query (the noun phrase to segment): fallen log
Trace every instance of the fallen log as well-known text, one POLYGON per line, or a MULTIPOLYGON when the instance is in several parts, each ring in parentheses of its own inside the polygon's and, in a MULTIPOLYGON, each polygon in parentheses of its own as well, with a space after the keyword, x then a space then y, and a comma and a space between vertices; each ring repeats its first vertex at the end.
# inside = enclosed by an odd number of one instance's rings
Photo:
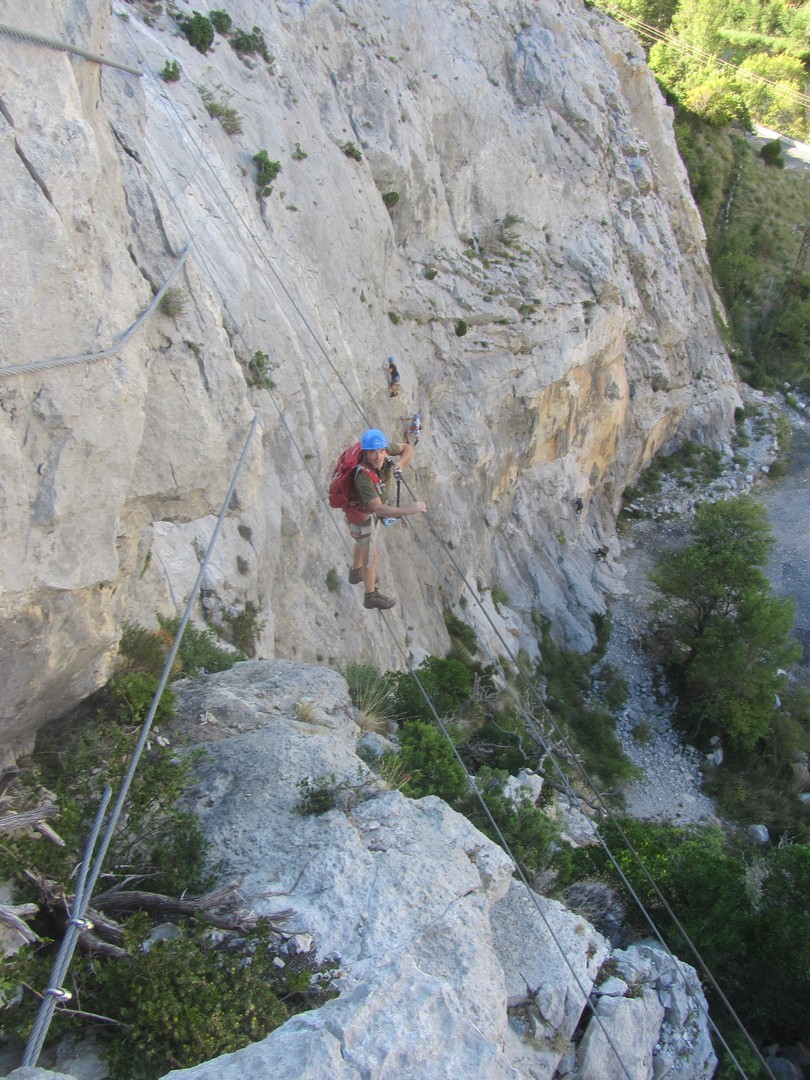
POLYGON ((23 921, 23 916, 31 916, 37 914, 39 909, 35 904, 29 903, 11 906, 0 905, 0 922, 7 926, 20 935, 24 943, 29 944, 39 940, 39 936, 23 921))
POLYGON ((46 819, 56 816, 58 812, 57 807, 53 805, 45 805, 32 810, 8 813, 0 817, 0 835, 14 832, 29 828, 37 830, 59 846, 64 847, 64 842, 54 830, 45 823, 46 819))
MULTIPOLYGON (((245 932, 254 929, 259 919, 254 913, 236 910, 224 911, 226 907, 234 908, 236 900, 241 899, 238 889, 241 884, 241 879, 199 896, 177 898, 140 890, 110 890, 95 897, 93 903, 96 910, 119 915, 144 910, 158 917, 184 916, 189 917, 204 913, 211 924, 217 928, 245 932)), ((273 924, 285 921, 293 914, 292 909, 285 909, 261 918, 273 924)))

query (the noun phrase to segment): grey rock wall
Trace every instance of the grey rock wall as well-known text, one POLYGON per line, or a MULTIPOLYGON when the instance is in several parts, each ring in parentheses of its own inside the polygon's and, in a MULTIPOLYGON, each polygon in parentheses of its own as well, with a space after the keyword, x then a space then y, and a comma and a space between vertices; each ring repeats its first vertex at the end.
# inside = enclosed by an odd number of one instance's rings
POLYGON ((586 920, 520 882, 507 855, 437 797, 410 800, 381 783, 357 754, 360 736, 343 678, 319 668, 279 660, 238 665, 230 671, 179 685, 178 717, 168 734, 206 747, 189 800, 227 880, 239 875, 245 908, 261 916, 288 909, 283 934, 337 963, 338 997, 312 1012, 296 1016, 263 1041, 199 1066, 170 1073, 171 1079, 321 1080, 322 1076, 365 1077, 544 1080, 565 1072, 583 1077, 680 1075, 708 1079, 716 1064, 708 1034, 705 999, 695 972, 651 942, 614 950, 586 920), (304 779, 331 778, 346 794, 333 810, 304 816, 298 810, 304 779), (578 1048, 570 1038, 579 1025, 585 1030, 578 1048), (588 998, 595 1005, 596 1020, 585 1005, 588 998), (608 960, 612 977, 600 973, 608 960))
POLYGON ((327 476, 340 450, 369 423, 399 439, 409 412, 420 410, 425 430, 408 482, 431 516, 384 534, 381 576, 400 604, 388 618, 397 638, 416 660, 447 647, 441 613, 471 587, 467 611, 487 648, 502 654, 504 641, 536 653, 532 612, 543 614, 566 645, 583 649, 592 642, 591 616, 617 587, 615 517, 622 490, 659 448, 689 434, 726 447, 739 395, 718 331, 701 227, 673 141, 671 119, 631 35, 575 2, 457 4, 447 0, 276 3, 241 0, 228 6, 236 27, 261 29, 274 62, 240 57, 222 36, 203 57, 151 3, 92 0, 0 0, 0 16, 139 66, 141 78, 11 38, 0 38, 0 178, 5 192, 0 233, 0 366, 107 349, 142 313, 187 243, 192 247, 180 279, 187 301, 181 314, 154 314, 114 359, 0 379, 0 728, 6 757, 30 744, 36 726, 71 706, 109 677, 124 620, 147 625, 184 607, 254 413, 261 419, 206 580, 197 615, 223 627, 254 604, 257 655, 328 661, 362 653, 387 667, 401 662, 348 585, 326 588, 330 568, 343 580, 348 560, 344 525, 323 503, 327 476), (261 149, 283 166, 270 195, 257 198, 253 157, 261 149), (273 391, 248 384, 248 360, 265 353, 273 391), (402 373, 402 396, 389 399, 382 365, 393 353, 402 373), (236 112, 242 130, 228 136, 204 99, 236 112), (167 83, 157 73, 172 59, 182 66, 180 81, 167 83), (488 591, 497 585, 510 599, 497 610, 488 591), (610 548, 608 563, 593 565, 596 545, 610 548), (362 151, 359 162, 340 149, 349 141, 362 151))

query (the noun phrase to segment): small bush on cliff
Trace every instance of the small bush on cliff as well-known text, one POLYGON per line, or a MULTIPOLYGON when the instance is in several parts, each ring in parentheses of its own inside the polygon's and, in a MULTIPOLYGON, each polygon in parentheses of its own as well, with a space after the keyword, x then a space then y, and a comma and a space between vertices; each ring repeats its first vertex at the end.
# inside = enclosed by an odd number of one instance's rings
POLYGON ((167 60, 159 73, 160 77, 165 81, 169 82, 178 81, 181 74, 181 69, 179 63, 175 60, 167 60))
POLYGON ((251 32, 240 29, 234 30, 230 38, 230 42, 234 50, 243 58, 250 55, 259 54, 271 68, 275 61, 268 49, 263 33, 258 26, 254 26, 251 32))
POLYGON ((262 198, 270 195, 272 191, 272 184, 280 173, 282 166, 278 161, 271 161, 266 150, 262 150, 253 155, 253 162, 257 165, 256 184, 258 196, 262 198))
POLYGON ((455 756, 452 748, 439 728, 433 724, 421 720, 406 724, 401 730, 399 739, 400 747, 400 757, 403 769, 411 778, 401 786, 404 793, 416 799, 433 793, 454 806, 467 792, 467 782, 464 769, 455 756))
POLYGON ((215 30, 222 35, 226 35, 230 32, 232 25, 232 17, 224 11, 216 9, 209 12, 209 18, 215 30))
POLYGON ((214 37, 214 28, 210 20, 198 12, 194 12, 191 18, 183 19, 180 23, 180 27, 184 35, 190 44, 201 53, 205 54, 212 45, 214 37))

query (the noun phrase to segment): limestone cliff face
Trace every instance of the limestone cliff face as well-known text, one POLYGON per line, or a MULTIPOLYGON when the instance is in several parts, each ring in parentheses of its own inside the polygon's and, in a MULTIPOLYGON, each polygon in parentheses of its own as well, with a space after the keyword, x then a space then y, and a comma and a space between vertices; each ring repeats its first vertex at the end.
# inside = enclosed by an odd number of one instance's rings
POLYGON ((98 0, 0 0, 0 19, 106 54, 141 69, 141 78, 13 38, 0 37, 0 179, 2 183, 0 366, 105 350, 134 323, 190 243, 180 279, 187 303, 179 315, 153 314, 114 358, 0 378, 0 723, 5 748, 25 745, 37 724, 72 705, 108 676, 123 621, 145 624, 183 608, 255 410, 260 420, 204 586, 205 614, 220 625, 254 603, 261 613, 257 655, 327 661, 362 653, 390 667, 390 647, 347 583, 330 592, 327 571, 346 579, 345 526, 324 503, 326 480, 338 452, 369 423, 400 439, 409 412, 420 410, 425 430, 409 481, 431 516, 385 533, 381 576, 400 603, 389 618, 398 639, 418 658, 447 644, 441 614, 472 584, 468 615, 491 637, 477 600, 498 620, 487 591, 496 585, 510 597, 500 626, 532 651, 531 612, 541 612, 568 645, 588 646, 591 618, 615 584, 615 515, 622 491, 660 446, 691 433, 723 447, 739 396, 718 331, 701 227, 673 141, 670 118, 633 38, 602 16, 573 2, 438 0, 227 4, 235 28, 260 28, 273 62, 239 53, 219 34, 206 56, 192 49, 161 5, 98 0), (257 195, 255 153, 283 166, 268 196, 257 195), (250 385, 248 360, 265 353, 272 390, 250 385), (400 398, 389 399, 383 366, 394 354, 403 377, 400 398), (157 76, 174 59, 182 70, 176 83, 157 76), (228 135, 211 110, 234 109, 228 135), (596 544, 612 549, 608 563, 593 566, 596 544), (578 495, 586 505, 578 521, 571 502, 578 495))

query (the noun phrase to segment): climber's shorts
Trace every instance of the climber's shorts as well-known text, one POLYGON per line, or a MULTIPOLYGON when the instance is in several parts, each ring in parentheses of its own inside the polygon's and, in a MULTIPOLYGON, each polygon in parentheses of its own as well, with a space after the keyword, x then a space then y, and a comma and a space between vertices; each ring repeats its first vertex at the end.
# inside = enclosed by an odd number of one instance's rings
POLYGON ((349 530, 352 537, 356 544, 363 547, 369 546, 371 541, 376 523, 376 518, 372 514, 367 520, 359 524, 348 522, 349 530))

